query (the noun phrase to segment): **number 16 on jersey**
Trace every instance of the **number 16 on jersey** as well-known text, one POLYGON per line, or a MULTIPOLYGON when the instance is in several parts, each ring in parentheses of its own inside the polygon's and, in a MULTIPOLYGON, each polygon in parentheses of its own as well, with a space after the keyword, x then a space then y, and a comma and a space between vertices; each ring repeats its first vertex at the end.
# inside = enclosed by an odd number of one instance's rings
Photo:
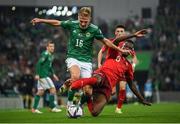
POLYGON ((76 39, 76 45, 74 46, 81 47, 83 46, 83 40, 80 39, 76 39))

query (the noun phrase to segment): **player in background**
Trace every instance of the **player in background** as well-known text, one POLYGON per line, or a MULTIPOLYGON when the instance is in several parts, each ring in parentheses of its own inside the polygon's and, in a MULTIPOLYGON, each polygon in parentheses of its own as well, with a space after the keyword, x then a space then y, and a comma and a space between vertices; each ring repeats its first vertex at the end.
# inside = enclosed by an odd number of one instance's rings
MULTIPOLYGON (((91 77, 92 73, 92 65, 93 47, 94 39, 98 39, 97 40, 102 42, 103 43, 107 46, 118 51, 123 52, 128 52, 126 51, 121 49, 116 46, 110 41, 104 37, 100 29, 95 25, 91 23, 90 24, 91 18, 91 8, 87 7, 82 7, 79 12, 78 15, 78 20, 72 21, 70 20, 62 21, 50 19, 45 19, 35 18, 30 22, 34 25, 37 23, 44 23, 49 24, 55 26, 60 26, 65 29, 69 30, 70 34, 69 40, 68 43, 68 47, 66 63, 71 76, 69 81, 73 82, 74 81, 80 78, 84 78, 91 77)), ((87 86, 83 88, 85 93, 86 93, 90 92, 91 88, 87 86)), ((68 102, 68 105, 72 104, 72 102, 68 102)), ((65 87, 66 85, 62 86, 65 87)))
MULTIPOLYGON (((122 79, 119 82, 119 84, 117 84, 119 87, 119 91, 117 101, 118 99, 117 105, 115 111, 116 113, 121 114, 122 112, 121 108, 122 108, 123 103, 125 99, 126 93, 126 79, 124 79, 126 78, 122 79)), ((118 54, 117 51, 115 51, 105 46, 104 45, 100 51, 99 50, 98 57, 98 68, 102 67, 101 66, 103 53, 107 52, 106 53, 106 61, 107 59, 116 58, 117 54, 118 54)), ((112 41, 113 43, 114 39, 115 39, 121 36, 126 36, 125 27, 122 25, 117 25, 114 32, 115 38, 110 39, 110 41, 112 41)), ((135 68, 135 66, 137 63, 137 58, 134 50, 133 49, 132 62, 133 68, 135 68)), ((123 40, 122 42, 124 42, 123 40)))
MULTIPOLYGON (((90 113, 91 111, 92 116, 97 116, 100 114, 104 107, 108 102, 113 88, 115 87, 119 80, 121 80, 125 75, 126 79, 126 80, 129 86, 133 92, 138 98, 141 103, 145 105, 152 105, 148 102, 146 102, 142 95, 138 91, 136 87, 133 82, 133 71, 132 64, 125 58, 130 54, 128 53, 124 54, 126 53, 121 54, 121 53, 114 59, 107 59, 104 63, 100 68, 96 70, 91 78, 83 78, 76 81, 72 83, 71 88, 70 87, 71 94, 75 94, 76 91, 80 88, 86 85, 91 85, 93 88, 92 99, 88 99, 88 106, 90 113)), ((133 50, 133 43, 129 41, 124 41, 126 42, 122 43, 120 47, 124 49, 133 50)))
POLYGON ((41 56, 38 61, 36 65, 36 73, 35 78, 38 82, 37 87, 38 90, 34 98, 34 104, 32 109, 32 113, 36 113, 41 114, 42 112, 38 110, 38 106, 40 98, 44 93, 44 91, 48 89, 50 93, 49 98, 50 103, 49 106, 50 107, 52 112, 61 112, 61 109, 57 109, 55 103, 54 104, 55 99, 56 91, 54 84, 50 77, 51 76, 55 79, 53 80, 59 81, 59 79, 54 72, 52 65, 52 64, 54 57, 53 55, 55 47, 54 43, 52 41, 48 41, 46 48, 46 51, 42 52, 41 56))
POLYGON ((152 100, 153 89, 152 78, 149 77, 144 85, 144 96, 147 101, 151 102, 152 100))

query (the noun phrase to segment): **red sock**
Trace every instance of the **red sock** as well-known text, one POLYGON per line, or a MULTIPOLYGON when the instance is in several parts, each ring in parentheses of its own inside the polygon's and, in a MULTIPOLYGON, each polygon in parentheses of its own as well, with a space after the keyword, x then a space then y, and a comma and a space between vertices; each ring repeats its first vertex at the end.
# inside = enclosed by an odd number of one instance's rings
POLYGON ((72 83, 71 88, 72 89, 79 89, 85 86, 86 85, 92 85, 96 83, 97 83, 97 79, 94 77, 90 77, 92 78, 84 78, 77 80, 76 81, 72 83))
POLYGON ((87 102, 88 109, 90 112, 91 113, 92 113, 93 105, 92 99, 90 97, 87 102))
POLYGON ((125 90, 120 90, 119 92, 118 101, 117 108, 121 108, 123 103, 125 99, 125 92, 126 94, 125 90))

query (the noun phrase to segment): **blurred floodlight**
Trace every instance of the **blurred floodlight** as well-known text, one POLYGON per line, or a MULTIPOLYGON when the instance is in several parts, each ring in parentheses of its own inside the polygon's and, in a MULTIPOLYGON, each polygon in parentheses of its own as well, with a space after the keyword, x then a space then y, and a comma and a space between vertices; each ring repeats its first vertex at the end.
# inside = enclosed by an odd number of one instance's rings
POLYGON ((57 9, 57 6, 53 6, 52 11, 53 15, 56 11, 57 9))
POLYGON ((42 15, 42 11, 38 11, 40 12, 37 14, 42 15))
POLYGON ((14 5, 12 8, 12 11, 15 11, 16 9, 16 7, 14 5))
POLYGON ((72 14, 71 10, 70 12, 69 10, 66 14, 67 16, 71 16, 72 14))
POLYGON ((62 12, 62 16, 65 16, 68 11, 68 8, 69 7, 65 6, 62 12))
POLYGON ((77 7, 75 6, 73 7, 72 8, 72 13, 75 14, 77 13, 77 7))
POLYGON ((59 5, 58 10, 62 10, 62 8, 64 7, 60 6, 59 5))
POLYGON ((62 11, 62 16, 65 16, 66 15, 66 11, 62 11))
POLYGON ((61 15, 61 11, 57 11, 55 14, 56 16, 60 16, 61 15))
POLYGON ((70 16, 76 13, 77 13, 77 8, 75 5, 70 11, 68 7, 69 6, 63 6, 65 7, 61 6, 56 7, 58 6, 53 6, 52 9, 50 9, 45 12, 45 10, 43 10, 43 13, 46 13, 46 15, 63 16, 70 16))
POLYGON ((68 12, 66 11, 68 11, 68 7, 66 5, 64 8, 64 11, 68 12))
POLYGON ((48 15, 49 15, 53 14, 51 9, 50 9, 45 13, 48 15))
POLYGON ((46 13, 46 10, 44 8, 42 12, 45 13, 46 13))
POLYGON ((35 8, 35 12, 38 12, 38 8, 35 8))

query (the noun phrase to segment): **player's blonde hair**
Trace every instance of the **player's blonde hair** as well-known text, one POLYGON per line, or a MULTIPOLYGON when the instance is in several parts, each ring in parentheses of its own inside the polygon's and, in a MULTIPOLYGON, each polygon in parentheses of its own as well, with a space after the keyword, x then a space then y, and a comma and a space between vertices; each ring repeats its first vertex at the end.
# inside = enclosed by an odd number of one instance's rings
POLYGON ((89 17, 91 16, 91 8, 89 7, 82 7, 79 11, 78 15, 80 16, 89 17))

